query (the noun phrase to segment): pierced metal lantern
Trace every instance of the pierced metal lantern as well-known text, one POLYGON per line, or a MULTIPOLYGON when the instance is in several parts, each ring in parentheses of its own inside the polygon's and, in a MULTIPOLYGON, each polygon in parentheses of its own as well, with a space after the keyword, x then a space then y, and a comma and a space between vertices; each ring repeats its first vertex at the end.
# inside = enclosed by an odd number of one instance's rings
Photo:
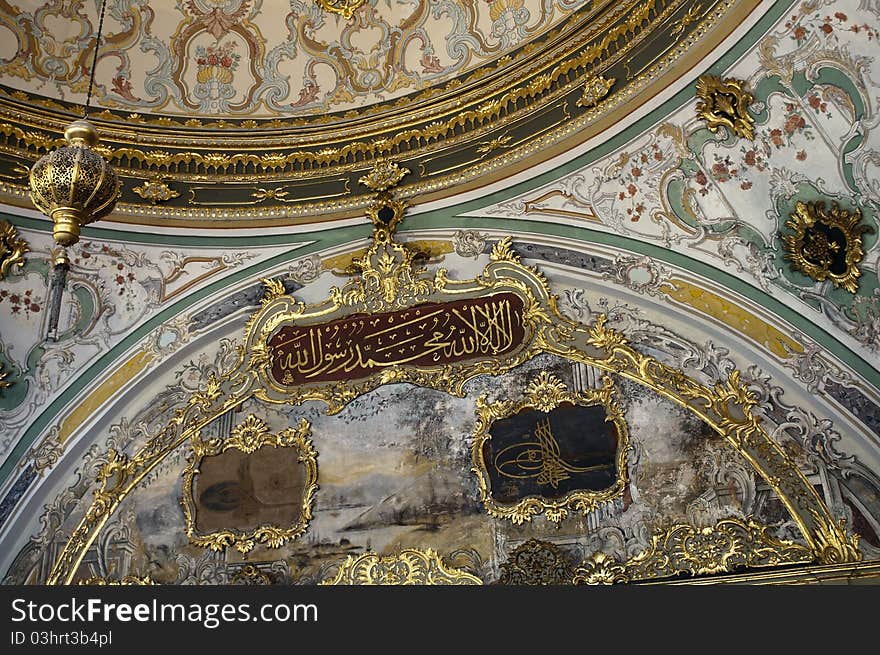
POLYGON ((53 235, 56 242, 65 247, 75 244, 79 238, 81 227, 109 214, 114 207, 120 190, 120 183, 114 170, 102 156, 91 148, 98 142, 98 132, 92 124, 84 120, 76 120, 65 131, 65 138, 69 145, 61 147, 45 155, 35 163, 30 172, 29 185, 30 197, 36 207, 54 221, 53 235))

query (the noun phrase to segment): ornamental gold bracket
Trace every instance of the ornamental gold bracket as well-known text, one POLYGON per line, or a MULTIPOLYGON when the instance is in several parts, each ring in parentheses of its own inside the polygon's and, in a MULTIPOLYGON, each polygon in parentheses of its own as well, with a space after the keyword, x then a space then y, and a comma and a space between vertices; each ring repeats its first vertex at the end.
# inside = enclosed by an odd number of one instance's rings
POLYGON ((715 134, 721 125, 731 131, 734 135, 750 140, 754 140, 754 118, 748 113, 748 107, 754 100, 753 95, 745 89, 746 82, 732 78, 722 79, 713 75, 703 75, 698 78, 696 94, 701 101, 696 106, 697 116, 706 121, 708 129, 715 134))
POLYGON ((24 262, 24 254, 30 250, 29 246, 25 240, 21 238, 13 225, 4 219, 0 224, 0 280, 4 279, 13 269, 22 269, 24 262))
MULTIPOLYGON (((305 532, 311 519, 317 488, 317 455, 309 438, 311 428, 307 420, 302 419, 296 428, 289 428, 273 435, 264 421, 251 414, 241 424, 234 428, 228 438, 202 441, 198 433, 192 436, 193 453, 183 474, 181 502, 186 525, 186 534, 191 544, 221 552, 231 545, 245 556, 259 543, 271 548, 279 548, 305 532), (291 448, 296 451, 298 464, 303 467, 302 499, 298 517, 291 525, 275 525, 263 524, 251 529, 222 529, 206 533, 199 529, 198 504, 195 493, 198 477, 207 458, 218 456, 232 449, 250 455, 264 448, 291 448)), ((251 486, 255 483, 252 479, 248 479, 251 486)))
MULTIPOLYGON (((861 558, 856 541, 838 524, 814 487, 764 427, 764 419, 754 411, 759 402, 735 370, 710 386, 632 347, 624 335, 610 328, 604 315, 588 326, 561 315, 548 281, 539 270, 522 262, 509 237, 496 243, 481 274, 469 280, 451 280, 443 267, 433 272, 414 264, 414 253, 393 239, 404 209, 387 194, 403 172, 387 161, 366 176, 378 187, 375 213, 368 212, 374 227, 372 244, 360 262, 361 273, 339 288, 333 287, 324 301, 308 305, 287 294, 280 284, 268 283, 262 303, 246 325, 237 361, 188 398, 167 424, 131 456, 110 451, 99 472, 93 500, 54 563, 47 580, 48 584, 71 583, 86 553, 125 497, 168 455, 218 417, 252 398, 293 407, 311 399, 324 402, 328 414, 338 413, 354 399, 386 384, 407 383, 464 397, 466 382, 480 375, 501 375, 543 353, 579 362, 645 386, 697 416, 733 446, 765 480, 791 514, 819 562, 851 562, 861 558)), ((223 542, 236 544, 236 535, 223 542)))
POLYGON ((780 235, 785 251, 785 259, 791 262, 793 269, 817 281, 831 280, 836 288, 842 287, 854 295, 858 290, 858 278, 862 275, 858 265, 864 257, 862 234, 873 232, 872 226, 861 224, 862 214, 858 208, 851 212, 841 208, 835 203, 826 211, 824 201, 804 202, 799 201, 784 225, 794 233, 780 235))
POLYGON ((607 375, 603 376, 603 386, 598 389, 589 389, 575 393, 567 389, 566 384, 544 371, 526 387, 525 396, 520 402, 504 401, 488 403, 485 394, 477 399, 477 418, 472 449, 473 471, 477 477, 480 498, 490 515, 520 525, 541 514, 557 525, 573 510, 585 516, 599 507, 623 495, 627 481, 626 453, 629 449, 628 427, 621 408, 614 398, 616 392, 612 379, 607 375), (558 488, 559 483, 574 478, 579 474, 595 474, 602 466, 577 466, 567 461, 551 426, 552 412, 564 405, 587 407, 601 407, 605 413, 604 421, 610 424, 616 447, 609 466, 613 466, 614 474, 604 488, 586 490, 575 488, 561 495, 544 495, 558 488), (501 420, 521 415, 527 410, 537 410, 540 414, 532 434, 522 437, 523 441, 509 444, 500 452, 490 453, 493 426, 501 420), (492 467, 496 480, 509 482, 537 478, 541 492, 520 497, 516 502, 502 502, 493 494, 490 467, 492 467))

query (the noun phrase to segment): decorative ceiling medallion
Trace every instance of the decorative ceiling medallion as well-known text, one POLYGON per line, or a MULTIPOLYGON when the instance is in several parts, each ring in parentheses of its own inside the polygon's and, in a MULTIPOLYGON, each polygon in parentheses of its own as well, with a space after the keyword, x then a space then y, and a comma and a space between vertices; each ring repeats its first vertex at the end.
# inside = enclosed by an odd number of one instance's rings
POLYGON ((311 518, 317 484, 317 455, 309 439, 310 424, 303 418, 297 426, 272 435, 264 421, 250 414, 240 425, 233 429, 229 438, 201 441, 197 436, 192 440, 193 453, 184 472, 181 502, 184 512, 187 536, 192 544, 219 552, 232 545, 245 556, 259 543, 274 549, 304 533, 311 518))
POLYGON ((792 261, 792 268, 817 281, 831 280, 835 287, 841 287, 854 294, 858 291, 858 278, 862 275, 858 265, 864 257, 862 234, 874 231, 870 226, 860 224, 862 217, 861 210, 848 211, 833 203, 830 210, 825 210, 825 203, 821 201, 807 202, 798 202, 784 225, 794 233, 781 235, 787 260, 792 261))
POLYGON ((535 539, 530 539, 515 548, 509 555, 507 561, 501 565, 498 584, 509 585, 558 585, 571 584, 574 573, 573 568, 562 551, 556 544, 535 539))
POLYGON ((159 176, 154 176, 141 185, 133 187, 133 191, 142 198, 148 200, 154 205, 160 202, 164 202, 179 197, 180 193, 170 188, 168 184, 159 176))
POLYGON ((578 100, 577 105, 586 108, 596 106, 602 99, 606 97, 616 81, 615 78, 607 79, 600 75, 590 79, 585 83, 582 97, 578 100))
POLYGON ((522 402, 501 401, 489 404, 483 395, 477 401, 477 418, 472 456, 482 501, 491 516, 509 520, 519 525, 542 513, 552 522, 560 523, 572 509, 587 515, 598 507, 623 494, 627 479, 625 456, 629 446, 627 425, 622 411, 614 399, 615 388, 610 376, 603 376, 603 387, 573 393, 559 380, 545 371, 527 386, 522 402))
POLYGON ((317 0, 318 5, 326 11, 340 15, 347 19, 351 19, 355 11, 365 4, 367 0, 317 0))
POLYGON ((461 570, 447 567, 437 553, 431 549, 423 551, 415 549, 404 549, 397 556, 382 557, 374 553, 367 553, 357 556, 350 555, 341 566, 335 577, 322 581, 321 585, 482 585, 482 579, 461 570))
POLYGON ((750 140, 754 139, 754 118, 748 113, 748 107, 754 100, 752 94, 745 89, 746 82, 732 78, 723 79, 713 75, 703 75, 697 81, 697 97, 702 100, 697 105, 697 116, 706 121, 708 129, 714 133, 723 125, 737 136, 750 140))
POLYGON ((24 263, 24 254, 30 250, 26 241, 20 237, 15 227, 9 221, 4 220, 0 222, 0 280, 4 279, 14 268, 21 269, 24 263))

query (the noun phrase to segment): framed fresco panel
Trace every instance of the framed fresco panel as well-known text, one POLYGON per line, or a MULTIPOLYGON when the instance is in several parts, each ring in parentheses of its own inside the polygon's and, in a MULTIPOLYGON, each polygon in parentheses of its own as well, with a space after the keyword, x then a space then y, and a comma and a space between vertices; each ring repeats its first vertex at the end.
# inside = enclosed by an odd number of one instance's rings
POLYGON ((309 439, 310 425, 303 419, 297 427, 272 434, 266 424, 254 415, 250 415, 224 440, 193 441, 193 455, 183 475, 182 504, 186 521, 187 536, 192 544, 220 551, 231 545, 245 555, 259 543, 276 548, 304 533, 311 519, 315 492, 318 488, 316 454, 309 439))

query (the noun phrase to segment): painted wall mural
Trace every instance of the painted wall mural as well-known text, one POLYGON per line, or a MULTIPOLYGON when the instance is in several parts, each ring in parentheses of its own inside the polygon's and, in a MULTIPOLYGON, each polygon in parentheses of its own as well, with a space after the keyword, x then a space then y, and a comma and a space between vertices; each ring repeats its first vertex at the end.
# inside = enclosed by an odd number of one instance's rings
MULTIPOLYGON (((312 114, 355 109, 431 86, 501 57, 592 4, 583 0, 498 0, 464 3, 441 0, 416 0, 401 3, 384 0, 369 0, 348 20, 322 9, 315 0, 290 0, 282 15, 259 0, 190 0, 167 5, 140 0, 109 0, 97 71, 96 104, 130 111, 201 116, 224 115, 266 117, 312 114)), ((4 0, 0 4, 0 71, 5 83, 25 91, 69 101, 84 102, 96 33, 98 7, 83 0, 66 1, 4 0)))
MULTIPOLYGON (((0 298, 3 321, 0 331, 0 361, 4 362, 9 386, 0 399, 0 456, 4 459, 41 410, 69 386, 84 369, 126 338, 133 330, 177 300, 238 269, 259 262, 289 247, 244 252, 236 250, 165 248, 86 239, 72 248, 67 296, 62 311, 57 342, 46 338, 46 307, 54 244, 46 232, 21 229, 31 246, 26 263, 3 281, 0 298)), ((53 427, 62 443, 91 410, 131 378, 142 372, 148 363, 187 342, 189 335, 187 325, 172 320, 157 330, 143 349, 129 359, 119 374, 96 393, 91 408, 53 427)))

